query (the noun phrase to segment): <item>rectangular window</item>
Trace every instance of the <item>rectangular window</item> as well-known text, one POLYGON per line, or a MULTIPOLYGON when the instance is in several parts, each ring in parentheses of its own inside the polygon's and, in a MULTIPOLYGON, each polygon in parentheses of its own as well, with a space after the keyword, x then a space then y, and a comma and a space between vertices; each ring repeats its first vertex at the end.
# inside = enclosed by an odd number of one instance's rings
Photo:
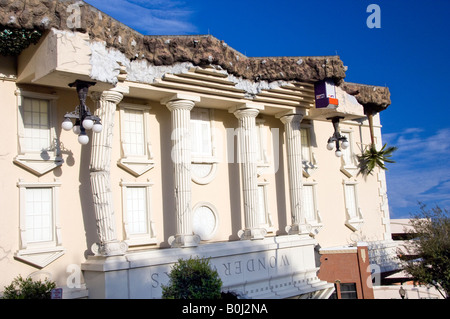
POLYGON ((193 158, 209 157, 213 156, 212 142, 211 129, 210 110, 202 108, 193 108, 191 111, 191 118, 190 122, 191 128, 191 154, 193 158))
POLYGON ((347 184, 343 187, 345 187, 345 199, 347 211, 351 219, 357 217, 357 205, 356 198, 355 185, 353 184, 347 184))
POLYGON ((346 137, 350 145, 349 147, 345 149, 341 149, 343 155, 342 157, 346 166, 354 166, 353 154, 352 145, 351 134, 348 132, 341 132, 341 136, 346 137))
POLYGON ((345 199, 346 215, 346 221, 345 225, 354 231, 357 231, 361 226, 363 222, 363 217, 358 203, 357 188, 357 183, 352 183, 344 182, 344 193, 345 199))
POLYGON ((26 223, 26 239, 28 244, 33 243, 49 241, 53 241, 53 209, 52 188, 26 188, 26 195, 25 217, 26 223))
POLYGON ((258 224, 261 225, 266 225, 267 223, 267 216, 266 201, 265 186, 263 185, 259 185, 258 188, 258 209, 257 216, 258 224))
POLYGON ((61 228, 59 222, 59 189, 61 184, 57 179, 53 182, 44 183, 40 182, 25 182, 20 180, 17 185, 19 188, 19 199, 20 249, 14 254, 15 258, 36 266, 42 268, 49 264, 64 254, 65 249, 62 245, 61 228))
POLYGON ((311 145, 310 146, 309 132, 309 128, 301 128, 300 133, 301 131, 301 140, 302 158, 302 162, 307 164, 311 162, 311 153, 310 149, 311 145))
POLYGON ((33 99, 24 97, 22 107, 24 131, 24 152, 40 152, 51 149, 51 140, 49 114, 49 101, 41 99, 33 99))
POLYGON ((122 181, 120 185, 122 186, 123 218, 124 236, 127 243, 131 246, 152 244, 156 243, 155 233, 153 228, 153 224, 151 214, 151 186, 154 184, 150 182, 126 182, 122 181))
POLYGON ((123 127, 123 146, 127 155, 132 156, 145 156, 144 119, 144 114, 142 110, 126 109, 124 111, 123 127))
POLYGON ((316 212, 315 201, 313 185, 303 185, 303 191, 302 189, 303 197, 303 207, 305 215, 307 221, 315 221, 316 219, 316 212))
POLYGON ((144 234, 148 233, 148 223, 147 208, 147 204, 146 187, 127 187, 127 221, 128 225, 129 235, 144 234))
POLYGON ((357 299, 357 296, 356 283, 340 283, 340 291, 341 299, 357 299))
POLYGON ((118 162, 119 166, 135 176, 140 176, 142 175, 154 167, 154 163, 150 140, 150 106, 141 104, 121 103, 120 106, 120 124, 121 146, 121 157, 118 162))
POLYGON ((14 160, 15 163, 38 176, 40 176, 64 164, 62 159, 55 127, 56 120, 56 101, 58 97, 52 94, 48 94, 19 90, 16 90, 17 102, 17 120, 18 153, 14 160))

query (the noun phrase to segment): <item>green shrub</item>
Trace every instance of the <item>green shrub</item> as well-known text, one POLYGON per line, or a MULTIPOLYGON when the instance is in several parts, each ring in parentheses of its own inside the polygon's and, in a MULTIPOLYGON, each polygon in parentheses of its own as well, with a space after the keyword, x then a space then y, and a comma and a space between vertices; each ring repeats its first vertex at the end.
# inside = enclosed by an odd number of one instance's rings
POLYGON ((216 270, 213 270, 210 266, 209 259, 199 258, 190 258, 187 260, 179 259, 177 263, 174 264, 169 275, 169 282, 167 286, 163 285, 162 288, 162 299, 221 299, 221 293, 222 282, 216 270))
POLYGON ((45 279, 44 283, 40 280, 34 281, 30 278, 23 279, 20 275, 14 279, 10 285, 3 287, 5 288, 3 296, 3 299, 50 299, 51 295, 51 290, 55 288, 56 286, 55 282, 45 279))

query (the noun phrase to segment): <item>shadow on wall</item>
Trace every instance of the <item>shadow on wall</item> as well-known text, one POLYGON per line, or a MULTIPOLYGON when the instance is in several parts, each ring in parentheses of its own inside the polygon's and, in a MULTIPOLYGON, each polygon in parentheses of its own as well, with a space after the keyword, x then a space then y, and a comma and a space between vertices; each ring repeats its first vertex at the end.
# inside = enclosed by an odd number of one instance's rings
POLYGON ((171 153, 172 147, 163 147, 168 145, 172 145, 171 135, 172 131, 171 124, 171 115, 169 110, 163 105, 159 105, 159 107, 153 107, 151 111, 154 112, 157 121, 159 124, 161 141, 160 142, 161 170, 162 208, 163 212, 163 242, 161 242, 160 247, 163 248, 170 247, 168 240, 169 237, 176 234, 176 223, 173 222, 176 220, 176 210, 174 196, 174 169, 172 163, 171 153))

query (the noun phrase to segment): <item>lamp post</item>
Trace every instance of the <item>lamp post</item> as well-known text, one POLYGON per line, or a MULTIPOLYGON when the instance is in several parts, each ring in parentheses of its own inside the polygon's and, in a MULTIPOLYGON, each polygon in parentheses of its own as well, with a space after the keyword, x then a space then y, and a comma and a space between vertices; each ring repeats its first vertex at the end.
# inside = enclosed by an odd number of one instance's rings
POLYGON ((333 125, 334 129, 334 133, 328 140, 327 145, 327 149, 329 150, 333 150, 336 145, 336 149, 335 154, 337 157, 341 157, 343 154, 341 150, 341 149, 345 149, 349 147, 349 143, 346 137, 341 135, 339 131, 339 121, 344 117, 335 116, 337 117, 327 118, 332 120, 333 125))
POLYGON ((89 142, 89 138, 86 134, 86 130, 92 129, 95 133, 101 132, 103 128, 101 123, 101 119, 96 116, 91 114, 89 109, 86 105, 85 101, 87 96, 89 87, 95 85, 95 82, 91 82, 79 80, 77 80, 74 82, 69 84, 69 87, 76 87, 80 103, 75 109, 74 111, 66 113, 64 116, 64 120, 62 123, 62 128, 67 131, 72 129, 74 133, 78 135, 78 142, 83 145, 85 145, 89 142), (75 124, 74 126, 71 119, 75 119, 75 124))

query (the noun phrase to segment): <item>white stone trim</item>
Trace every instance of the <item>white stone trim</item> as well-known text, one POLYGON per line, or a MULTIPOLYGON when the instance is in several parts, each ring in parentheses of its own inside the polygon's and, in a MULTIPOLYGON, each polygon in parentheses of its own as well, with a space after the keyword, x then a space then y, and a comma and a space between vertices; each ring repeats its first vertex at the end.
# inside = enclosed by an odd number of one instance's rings
POLYGON ((312 188, 313 197, 314 209, 315 216, 314 220, 307 220, 307 222, 311 227, 311 234, 314 236, 318 234, 323 226, 322 218, 320 212, 319 207, 319 203, 317 195, 317 184, 319 184, 315 181, 305 181, 307 182, 303 182, 303 186, 311 186, 312 188))
POLYGON ((151 137, 149 133, 150 131, 150 112, 151 107, 147 105, 128 103, 120 103, 119 106, 121 139, 121 157, 118 162, 118 166, 124 169, 136 177, 142 175, 154 167, 155 162, 152 150, 151 137), (144 148, 144 153, 142 156, 132 155, 128 154, 125 146, 123 126, 124 127, 125 116, 126 110, 134 110, 142 112, 143 116, 143 126, 144 148))
POLYGON ((211 211, 213 215, 215 220, 215 224, 212 231, 206 236, 200 236, 201 240, 203 241, 207 241, 213 239, 216 233, 220 223, 219 218, 218 210, 216 208, 213 204, 205 201, 204 201, 196 203, 192 209, 193 213, 194 232, 195 234, 195 213, 198 208, 203 207, 207 207, 211 211))
POLYGON ((258 208, 258 192, 257 169, 255 149, 255 145, 256 123, 255 119, 259 112, 258 108, 245 108, 241 107, 234 111, 234 114, 237 118, 239 123, 238 134, 241 175, 243 198, 244 213, 245 229, 239 231, 238 236, 242 239, 263 239, 267 233, 266 229, 262 228, 258 226, 256 212, 258 208))
POLYGON ((358 182, 354 181, 345 181, 344 179, 343 184, 343 190, 345 206, 345 216, 346 218, 345 225, 353 231, 358 231, 361 227, 364 222, 363 215, 361 209, 359 205, 358 186, 357 188, 358 182), (346 190, 346 186, 349 185, 353 185, 354 187, 355 204, 356 212, 356 216, 351 216, 348 209, 347 197, 346 190))
POLYGON ((59 145, 59 141, 57 136, 55 127, 57 122, 56 113, 56 102, 58 96, 51 94, 47 94, 17 89, 15 93, 17 97, 17 123, 18 145, 18 155, 13 159, 14 163, 20 166, 38 176, 40 176, 62 165, 63 161, 59 145), (37 151, 33 151, 25 150, 25 134, 24 119, 22 115, 22 107, 24 98, 48 100, 48 107, 49 133, 51 146, 47 150, 37 151))
POLYGON ((196 101, 201 99, 197 96, 175 94, 171 97, 162 100, 160 104, 165 104, 171 113, 172 143, 171 159, 172 159, 174 171, 174 188, 176 212, 176 235, 169 237, 169 244, 173 247, 193 247, 197 246, 200 240, 198 235, 193 234, 192 225, 191 186, 191 152, 190 125, 190 111, 194 106, 196 101))
POLYGON ((122 221, 124 232, 124 238, 126 243, 130 246, 156 244, 157 242, 155 228, 154 226, 155 224, 152 217, 152 191, 151 189, 154 184, 148 180, 145 182, 130 182, 121 180, 120 185, 122 188, 122 207, 123 217, 122 221), (130 234, 128 227, 127 197, 127 187, 144 187, 146 190, 146 207, 147 221, 148 233, 144 234, 130 234))
POLYGON ((358 172, 357 161, 355 153, 354 133, 352 129, 352 128, 346 128, 342 129, 341 130, 341 134, 348 134, 348 138, 349 146, 347 149, 341 151, 348 154, 350 158, 350 160, 346 160, 346 158, 345 153, 341 158, 341 167, 340 169, 343 174, 350 178, 355 176, 358 172))
POLYGON ((15 258, 40 268, 43 268, 61 256, 65 253, 65 249, 62 245, 62 238, 60 220, 59 190, 61 183, 58 179, 53 182, 26 182, 20 179, 16 186, 19 188, 19 221, 20 243, 20 249, 14 254, 15 258), (26 192, 28 188, 51 188, 52 192, 52 212, 53 234, 53 240, 37 243, 28 243, 26 233, 26 192))

